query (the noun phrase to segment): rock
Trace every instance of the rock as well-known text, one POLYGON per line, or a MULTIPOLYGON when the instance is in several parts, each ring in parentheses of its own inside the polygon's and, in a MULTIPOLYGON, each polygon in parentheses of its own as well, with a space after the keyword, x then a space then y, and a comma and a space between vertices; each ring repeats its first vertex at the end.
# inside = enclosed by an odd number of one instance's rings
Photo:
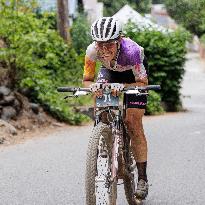
POLYGON ((5 121, 0 119, 0 127, 5 127, 8 131, 10 133, 13 135, 16 135, 17 133, 17 131, 15 127, 9 123, 5 121))
POLYGON ((3 100, 0 100, 0 105, 5 105, 3 106, 7 105, 5 106, 13 105, 15 98, 14 96, 10 95, 8 96, 4 96, 3 100))
POLYGON ((18 92, 14 92, 16 98, 20 104, 21 108, 22 109, 27 112, 29 112, 30 111, 29 102, 27 98, 18 92))
POLYGON ((12 95, 8 95, 10 96, 5 96, 4 99, 6 102, 6 103, 10 105, 14 103, 15 97, 12 95))
POLYGON ((30 107, 35 114, 38 114, 39 112, 39 105, 35 103, 30 103, 30 107))
POLYGON ((17 112, 18 114, 20 112, 21 108, 21 103, 16 99, 15 98, 13 106, 17 112))
POLYGON ((15 125, 15 127, 19 130, 21 130, 23 126, 22 125, 18 123, 18 124, 15 125))
POLYGON ((4 137, 0 137, 0 144, 3 144, 5 140, 5 138, 4 137))
POLYGON ((60 123, 55 122, 51 124, 54 126, 62 127, 65 126, 61 123, 60 123))
POLYGON ((38 123, 43 124, 47 123, 46 122, 46 118, 44 114, 40 113, 37 115, 37 117, 38 123))
POLYGON ((3 105, 5 105, 5 101, 3 100, 3 96, 1 101, 0 99, 0 106, 3 105))
POLYGON ((13 119, 15 118, 17 114, 16 110, 12 107, 11 106, 7 106, 2 109, 1 118, 6 121, 10 121, 8 120, 13 119))
POLYGON ((2 110, 0 108, 0 120, 1 118, 2 110))
POLYGON ((30 97, 31 97, 31 94, 33 90, 29 88, 22 88, 18 90, 20 91, 19 92, 25 96, 30 97))
MULTIPOLYGON (((0 86, 5 86, 10 87, 12 85, 11 80, 9 76, 9 72, 8 65, 6 62, 2 61, 0 61, 0 86)), ((1 93, 2 97, 3 95, 1 93)), ((1 99, 1 96, 0 97, 1 99)))
POLYGON ((0 86, 0 96, 3 96, 1 95, 5 96, 9 95, 11 92, 12 91, 8 88, 4 86, 0 86))

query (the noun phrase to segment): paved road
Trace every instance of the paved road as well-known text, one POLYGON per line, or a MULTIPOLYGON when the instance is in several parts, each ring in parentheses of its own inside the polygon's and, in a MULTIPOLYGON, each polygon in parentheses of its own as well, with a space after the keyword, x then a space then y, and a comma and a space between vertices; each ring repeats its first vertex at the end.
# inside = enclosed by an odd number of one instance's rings
MULTIPOLYGON (((197 55, 193 54, 189 54, 186 66, 187 71, 184 79, 182 92, 186 97, 183 101, 185 107, 190 111, 183 113, 179 113, 153 117, 144 117, 145 130, 149 145, 149 157, 148 172, 150 187, 149 197, 145 203, 147 205, 204 205, 205 203, 205 134, 205 66, 199 60, 197 55)), ((38 138, 30 140, 22 144, 6 147, 0 149, 0 205, 85 205, 84 182, 84 177, 86 150, 88 138, 91 130, 91 126, 83 126, 81 127, 69 127, 46 138, 38 138)), ((122 186, 119 186, 118 205, 127 205, 124 196, 122 186)))

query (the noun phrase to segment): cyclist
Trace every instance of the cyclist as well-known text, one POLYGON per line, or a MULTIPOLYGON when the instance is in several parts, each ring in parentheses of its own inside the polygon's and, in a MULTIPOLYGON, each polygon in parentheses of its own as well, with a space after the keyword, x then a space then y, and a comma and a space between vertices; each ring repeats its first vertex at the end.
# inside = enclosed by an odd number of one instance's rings
MULTIPOLYGON (((97 76, 97 82, 102 83, 122 83, 126 86, 143 86, 148 84, 147 63, 144 54, 144 49, 135 42, 130 39, 123 36, 122 33, 122 28, 120 22, 116 19, 112 17, 103 17, 94 22, 91 27, 91 35, 94 42, 88 46, 86 51, 85 60, 83 80, 83 86, 88 87, 94 83, 95 75, 96 61, 100 61, 102 65, 97 76)), ((126 109, 126 113, 125 122, 128 129, 128 132, 131 137, 133 153, 137 165, 138 173, 138 178, 137 189, 135 194, 137 198, 145 199, 148 193, 148 183, 146 170, 147 166, 147 144, 143 128, 142 119, 144 114, 147 101, 146 96, 137 96, 134 94, 125 95, 126 109)), ((97 87, 91 87, 94 89, 98 92, 97 87)), ((116 88, 115 93, 117 92, 118 88, 116 88)))

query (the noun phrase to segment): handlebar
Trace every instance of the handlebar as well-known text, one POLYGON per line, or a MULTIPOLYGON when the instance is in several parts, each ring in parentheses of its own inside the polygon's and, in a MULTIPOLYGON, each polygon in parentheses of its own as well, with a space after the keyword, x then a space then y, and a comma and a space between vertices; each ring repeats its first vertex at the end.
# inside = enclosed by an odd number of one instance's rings
MULTIPOLYGON (((160 90, 161 88, 161 86, 159 85, 149 85, 145 86, 139 86, 141 87, 136 86, 132 86, 124 88, 123 87, 122 93, 123 91, 136 90, 144 91, 149 90, 160 90)), ((74 92, 79 91, 92 92, 90 88, 84 88, 78 87, 80 88, 72 87, 58 87, 57 90, 59 92, 74 92)), ((109 83, 108 86, 110 85, 109 83)))
POLYGON ((160 90, 161 88, 161 86, 159 85, 148 85, 146 86, 139 86, 141 87, 135 86, 127 87, 122 90, 124 91, 133 90, 137 90, 135 89, 143 91, 150 90, 160 90))
POLYGON ((69 87, 58 87, 57 90, 59 92, 71 92, 82 91, 91 92, 90 88, 83 88, 69 87))

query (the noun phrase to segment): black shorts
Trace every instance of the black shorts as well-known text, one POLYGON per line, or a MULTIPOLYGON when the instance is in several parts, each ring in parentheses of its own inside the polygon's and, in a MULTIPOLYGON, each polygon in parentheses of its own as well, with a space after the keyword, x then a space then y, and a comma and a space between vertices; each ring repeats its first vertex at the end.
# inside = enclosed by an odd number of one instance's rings
MULTIPOLYGON (((128 70, 123 72, 119 72, 110 70, 102 66, 98 74, 97 81, 97 82, 102 83, 128 83, 126 84, 132 83, 136 83, 135 78, 132 70, 128 70)), ((138 96, 135 94, 125 94, 124 96, 124 100, 125 108, 137 108, 144 109, 146 108, 147 100, 147 96, 145 95, 138 96)))

